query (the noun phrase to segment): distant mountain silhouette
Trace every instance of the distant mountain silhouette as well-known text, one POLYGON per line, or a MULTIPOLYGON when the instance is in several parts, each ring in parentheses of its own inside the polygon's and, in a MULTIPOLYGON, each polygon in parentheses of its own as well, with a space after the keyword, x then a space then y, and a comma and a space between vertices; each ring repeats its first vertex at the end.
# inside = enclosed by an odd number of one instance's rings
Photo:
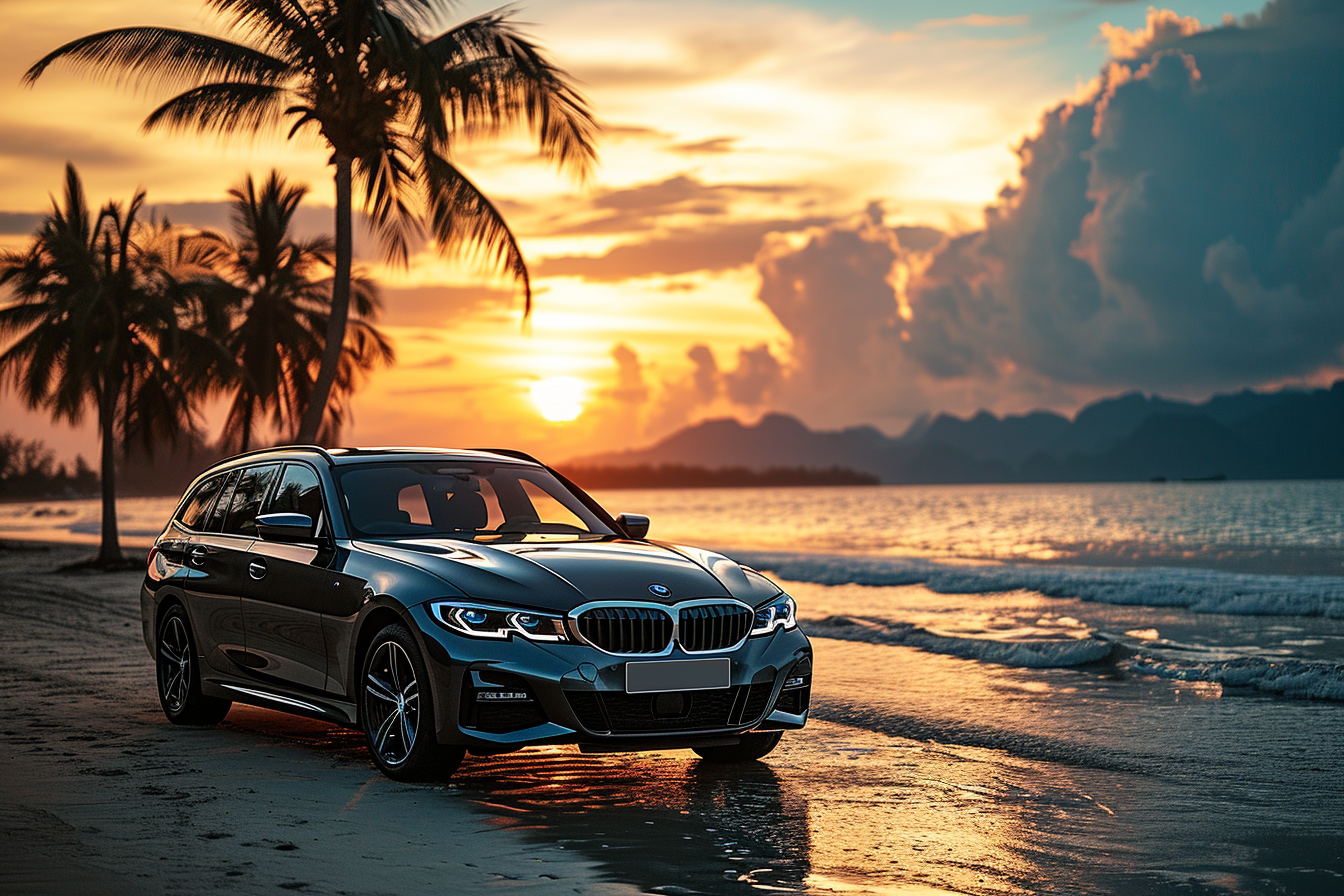
POLYGON ((775 467, 844 468, 870 473, 889 483, 1108 481, 1180 479, 1344 478, 1344 379, 1325 390, 1247 391, 1214 397, 1200 404, 1130 393, 1098 401, 1082 408, 1072 419, 1047 411, 1001 417, 982 411, 966 419, 944 414, 918 419, 902 437, 892 438, 871 427, 816 432, 789 415, 769 414, 750 427, 732 419, 711 420, 684 429, 645 449, 574 458, 574 466, 650 466, 683 464, 704 467, 743 467, 759 470, 775 467))

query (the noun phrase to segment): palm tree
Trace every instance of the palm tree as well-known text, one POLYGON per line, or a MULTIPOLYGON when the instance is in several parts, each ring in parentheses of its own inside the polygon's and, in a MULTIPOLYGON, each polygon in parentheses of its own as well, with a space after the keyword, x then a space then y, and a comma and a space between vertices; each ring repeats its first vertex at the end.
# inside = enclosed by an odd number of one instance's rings
POLYGON ((205 288, 214 251, 207 242, 175 230, 167 223, 142 223, 138 218, 146 196, 138 191, 127 207, 108 202, 95 217, 90 213, 76 169, 67 164, 63 205, 57 201, 27 250, 0 252, 0 287, 8 287, 13 300, 0 308, 0 338, 10 337, 10 344, 0 357, 0 381, 15 388, 30 408, 50 410, 54 418, 79 423, 90 404, 96 409, 101 443, 102 528, 97 563, 112 564, 121 560, 115 505, 115 460, 118 441, 128 455, 132 441, 140 440, 152 454, 155 444, 196 430, 196 404, 220 357, 210 329, 223 318, 214 310, 205 288))
MULTIPOLYGON (((233 199, 231 217, 236 241, 216 236, 219 255, 214 270, 236 290, 236 311, 226 345, 237 366, 226 374, 223 387, 235 389, 223 431, 222 444, 240 451, 250 450, 258 425, 264 421, 289 436, 295 432, 313 389, 313 373, 320 363, 327 337, 331 306, 333 241, 327 236, 298 241, 289 233, 293 217, 308 188, 288 182, 274 170, 258 191, 251 177, 228 193, 233 199)), ((356 274, 352 286, 353 311, 326 416, 328 431, 318 435, 333 438, 345 415, 345 399, 354 389, 360 375, 378 364, 391 362, 394 353, 384 337, 370 323, 380 305, 373 282, 356 274)))
POLYGON ((525 316, 532 306, 529 275, 516 239, 498 210, 451 160, 457 142, 524 126, 537 140, 541 155, 583 178, 595 163, 595 124, 585 101, 560 69, 520 32, 509 9, 490 12, 433 35, 446 19, 450 0, 207 0, 208 5, 228 18, 239 41, 160 27, 126 27, 94 34, 67 43, 36 62, 24 76, 30 85, 58 58, 104 73, 131 71, 142 81, 187 88, 149 114, 143 126, 211 133, 258 133, 291 118, 290 136, 313 128, 331 149, 335 176, 335 276, 328 335, 320 368, 297 436, 301 442, 315 439, 339 365, 349 307, 352 257, 352 186, 361 187, 361 199, 390 261, 407 265, 413 239, 429 232, 442 252, 466 252, 513 276, 525 295, 525 316))

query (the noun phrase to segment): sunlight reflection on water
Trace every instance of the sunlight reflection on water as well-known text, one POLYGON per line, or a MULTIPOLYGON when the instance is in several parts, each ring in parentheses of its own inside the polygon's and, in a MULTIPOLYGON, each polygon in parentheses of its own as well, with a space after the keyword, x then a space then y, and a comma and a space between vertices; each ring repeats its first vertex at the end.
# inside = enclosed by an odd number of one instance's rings
POLYGON ((850 552, 987 560, 1108 563, 1113 565, 1226 564, 1251 554, 1272 565, 1276 556, 1291 564, 1300 552, 1338 554, 1344 546, 1344 481, 1282 481, 1276 482, 956 485, 773 489, 631 490, 596 492, 597 499, 610 509, 650 514, 653 537, 739 549, 850 552))
MULTIPOLYGON (((647 513, 652 517, 651 534, 658 539, 740 550, 796 550, 904 555, 979 561, 1022 561, 1130 565, 1254 566, 1256 571, 1327 574, 1344 560, 1344 481, 904 486, 764 489, 610 490, 593 493, 608 510, 647 513)), ((95 500, 0 503, 0 537, 96 543, 100 524, 100 504, 95 500)), ((149 546, 178 502, 175 497, 119 499, 118 514, 122 541, 129 546, 149 546)))

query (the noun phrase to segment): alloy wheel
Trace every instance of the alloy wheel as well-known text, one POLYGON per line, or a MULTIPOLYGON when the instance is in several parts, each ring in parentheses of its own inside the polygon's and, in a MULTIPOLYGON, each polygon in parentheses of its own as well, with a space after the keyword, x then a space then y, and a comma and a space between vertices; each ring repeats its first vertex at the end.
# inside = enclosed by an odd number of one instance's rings
POLYGON ((394 641, 386 641, 378 647, 369 665, 365 683, 367 720, 371 746, 386 765, 395 766, 406 761, 414 747, 419 720, 419 687, 410 658, 402 647, 394 641))
POLYGON ((181 616, 171 615, 162 629, 159 647, 158 666, 158 675, 162 698, 166 709, 173 713, 180 713, 186 705, 189 696, 191 677, 191 654, 189 638, 181 616))

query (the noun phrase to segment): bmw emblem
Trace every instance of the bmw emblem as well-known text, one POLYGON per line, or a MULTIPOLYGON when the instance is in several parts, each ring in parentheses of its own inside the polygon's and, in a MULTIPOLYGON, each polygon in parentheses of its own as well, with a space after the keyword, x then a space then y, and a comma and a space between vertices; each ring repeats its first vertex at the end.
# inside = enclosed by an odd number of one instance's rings
POLYGON ((649 585, 648 590, 653 594, 660 597, 668 597, 671 595, 671 591, 667 586, 657 583, 649 585))

